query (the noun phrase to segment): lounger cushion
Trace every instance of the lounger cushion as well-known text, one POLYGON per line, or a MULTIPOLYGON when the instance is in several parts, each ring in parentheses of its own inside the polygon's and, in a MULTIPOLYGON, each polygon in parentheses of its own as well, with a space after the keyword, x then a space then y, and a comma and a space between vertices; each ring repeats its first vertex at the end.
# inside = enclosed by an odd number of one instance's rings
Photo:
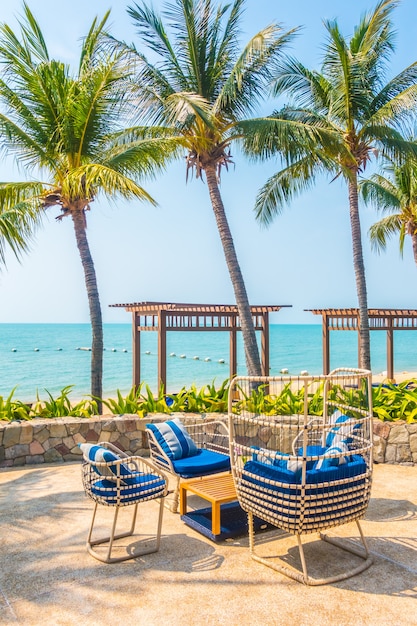
POLYGON ((198 449, 195 455, 173 461, 173 464, 175 472, 184 478, 190 478, 196 476, 206 475, 230 470, 230 456, 213 451, 204 449, 198 449))
MULTIPOLYGON (((326 483, 356 476, 365 473, 367 468, 365 461, 360 455, 352 455, 348 463, 338 466, 329 466, 318 469, 311 469, 306 472, 306 484, 315 484, 326 483)), ((301 475, 286 469, 269 466, 255 461, 248 461, 244 467, 244 473, 250 472, 259 477, 252 480, 256 483, 259 479, 259 484, 263 483, 260 478, 264 478, 281 483, 301 485, 301 475)))
POLYGON ((189 457, 198 453, 198 449, 182 422, 177 418, 158 424, 147 424, 147 428, 151 430, 154 434, 156 439, 164 452, 172 461, 189 457))
POLYGON ((330 417, 330 423, 332 427, 329 431, 326 437, 326 445, 327 447, 341 443, 350 444, 353 440, 353 435, 355 430, 359 430, 361 428, 362 424, 355 419, 346 415, 342 414, 340 410, 336 410, 330 417))

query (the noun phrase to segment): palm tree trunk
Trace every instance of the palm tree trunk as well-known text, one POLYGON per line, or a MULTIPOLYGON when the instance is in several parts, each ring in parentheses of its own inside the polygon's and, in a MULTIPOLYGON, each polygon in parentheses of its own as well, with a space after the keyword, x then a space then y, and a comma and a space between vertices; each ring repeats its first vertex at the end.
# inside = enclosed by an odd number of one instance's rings
POLYGON ((259 376, 262 374, 259 353, 253 321, 244 281, 238 261, 233 240, 227 219, 218 184, 216 171, 214 166, 209 165, 205 167, 206 178, 213 210, 221 240, 226 261, 234 291, 237 308, 239 315, 244 345, 247 370, 249 376, 259 376))
POLYGON ((353 260, 359 309, 359 366, 366 369, 371 369, 370 345, 370 338, 365 270, 364 266, 358 200, 358 189, 357 176, 355 172, 349 182, 349 200, 351 229, 353 253, 353 260))
POLYGON ((102 316, 94 264, 90 251, 86 234, 86 227, 84 211, 79 209, 71 210, 77 245, 80 255, 84 272, 87 293, 89 306, 92 331, 91 377, 91 395, 98 399, 98 413, 101 414, 102 410, 102 386, 103 364, 103 335, 102 316))

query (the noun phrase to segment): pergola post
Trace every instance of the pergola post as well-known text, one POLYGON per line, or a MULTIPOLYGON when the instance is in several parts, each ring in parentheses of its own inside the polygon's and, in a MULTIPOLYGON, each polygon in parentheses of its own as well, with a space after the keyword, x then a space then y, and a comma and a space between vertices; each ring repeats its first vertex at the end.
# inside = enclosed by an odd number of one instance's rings
POLYGON ((269 315, 266 311, 262 316, 261 321, 262 325, 261 338, 261 351, 262 361, 261 365, 262 369, 262 376, 269 376, 270 362, 270 348, 269 325, 269 315))
POLYGON ((237 343, 236 320, 236 316, 232 314, 230 317, 230 324, 231 328, 229 337, 230 337, 229 353, 230 369, 230 380, 237 375, 237 343))
POLYGON ((167 373, 166 359, 167 353, 166 349, 167 345, 166 338, 166 310, 160 310, 158 316, 158 382, 159 388, 162 384, 165 392, 166 392, 167 373))
POLYGON ((323 367, 323 373, 327 375, 330 371, 330 348, 329 341, 330 337, 329 336, 328 319, 327 315, 323 314, 322 321, 322 333, 323 367))
POLYGON ((387 376, 389 380, 394 381, 394 342, 393 329, 391 320, 387 329, 387 376))
POLYGON ((141 378, 141 367, 140 348, 141 344, 140 337, 139 322, 138 318, 140 317, 137 312, 132 312, 132 342, 133 350, 132 348, 133 370, 133 385, 136 389, 139 387, 141 378))

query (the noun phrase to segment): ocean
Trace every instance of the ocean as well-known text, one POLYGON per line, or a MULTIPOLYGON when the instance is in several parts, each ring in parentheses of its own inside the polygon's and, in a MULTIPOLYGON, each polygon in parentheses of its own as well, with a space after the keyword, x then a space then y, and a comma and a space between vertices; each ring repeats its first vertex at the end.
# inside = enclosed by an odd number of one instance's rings
MULTIPOLYGON (((0 324, 0 396, 6 397, 17 386, 14 397, 26 402, 33 401, 38 393, 41 399, 47 397, 46 390, 56 397, 63 387, 72 385, 71 398, 75 400, 87 396, 90 392, 91 329, 89 324, 0 324)), ((214 381, 218 387, 229 375, 229 333, 175 332, 167 335, 167 354, 174 354, 167 357, 167 392, 175 392, 194 383, 199 388, 214 381)), ((282 368, 288 369, 290 374, 299 374, 303 369, 314 375, 322 371, 321 325, 295 325, 273 324, 270 330, 270 373, 277 376, 282 368)), ((125 396, 132 387, 132 333, 130 324, 104 324, 104 359, 103 398, 114 397, 117 389, 125 396)), ((417 332, 394 331, 394 371, 417 371, 417 332)), ((355 332, 331 332, 331 367, 357 367, 357 336, 355 332)), ((157 388, 157 333, 147 332, 141 334, 142 378, 155 392, 157 388)), ((386 370, 386 333, 371 332, 372 369, 376 374, 386 370)), ((243 345, 239 335, 238 354, 238 373, 245 374, 243 345)))

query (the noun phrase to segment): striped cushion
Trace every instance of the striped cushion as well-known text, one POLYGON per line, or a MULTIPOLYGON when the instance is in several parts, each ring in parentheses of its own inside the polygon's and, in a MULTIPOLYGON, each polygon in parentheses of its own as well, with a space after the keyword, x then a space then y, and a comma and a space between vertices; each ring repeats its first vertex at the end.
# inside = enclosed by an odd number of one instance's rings
POLYGON ((336 466, 342 465, 349 462, 349 450, 347 444, 343 442, 340 442, 329 447, 320 459, 314 464, 314 469, 319 470, 327 467, 336 466))
POLYGON ((254 451, 252 456, 253 460, 268 465, 282 468, 294 473, 301 473, 302 469, 302 459, 291 458, 289 454, 280 452, 269 452, 256 446, 251 446, 254 451))
POLYGON ((327 447, 341 443, 351 443, 353 439, 352 440, 353 431, 361 429, 361 422, 357 422, 357 420, 351 417, 342 414, 340 410, 336 410, 330 417, 330 423, 332 426, 327 435, 326 440, 326 445, 327 447))
MULTIPOLYGON (((83 453, 85 459, 93 464, 93 467, 97 474, 104 476, 109 480, 116 480, 119 467, 119 474, 121 477, 126 476, 131 476, 132 472, 127 465, 121 464, 119 466, 113 465, 99 467, 94 463, 113 463, 116 461, 120 460, 120 457, 110 450, 109 450, 102 446, 95 444, 82 443, 77 444, 83 453)), ((130 479, 126 478, 123 482, 127 483, 130 479)))
POLYGON ((147 428, 151 430, 154 434, 156 439, 164 452, 172 460, 177 460, 197 454, 199 450, 187 431, 185 427, 179 419, 177 418, 158 424, 147 424, 147 428))

